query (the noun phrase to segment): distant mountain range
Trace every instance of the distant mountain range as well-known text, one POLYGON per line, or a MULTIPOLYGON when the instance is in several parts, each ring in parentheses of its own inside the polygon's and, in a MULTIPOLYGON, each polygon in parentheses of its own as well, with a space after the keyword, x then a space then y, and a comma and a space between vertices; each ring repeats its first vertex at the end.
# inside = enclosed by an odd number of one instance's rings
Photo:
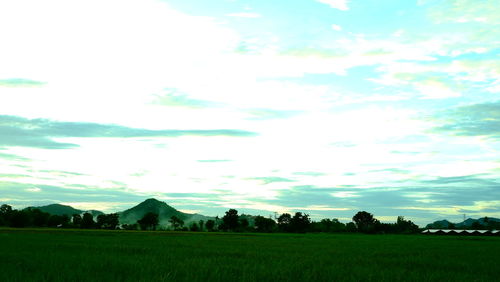
POLYGON ((500 219, 496 218, 488 217, 482 217, 484 218, 475 219, 469 218, 464 221, 457 223, 453 223, 445 219, 445 220, 436 221, 432 223, 427 225, 426 228, 431 229, 446 229, 451 227, 460 228, 468 228, 472 227, 476 223, 485 226, 487 225, 487 221, 492 222, 500 223, 500 219))
POLYGON ((71 217, 74 214, 80 214, 80 215, 87 212, 93 215, 94 217, 104 213, 100 211, 94 210, 87 210, 87 211, 76 209, 70 206, 58 204, 51 204, 51 205, 36 207, 28 207, 31 208, 38 209, 44 212, 46 212, 53 215, 67 215, 71 217))
POLYGON ((167 224, 169 219, 173 216, 175 216, 181 219, 186 223, 193 222, 197 222, 201 220, 207 221, 207 220, 215 218, 197 214, 192 214, 181 212, 170 206, 164 202, 151 198, 131 208, 119 213, 120 217, 120 223, 125 224, 132 224, 137 222, 137 220, 141 219, 146 213, 151 212, 155 213, 159 215, 160 224, 167 224))
MULTIPOLYGON (((146 213, 151 212, 155 213, 159 215, 160 224, 167 224, 169 219, 173 216, 176 216, 181 219, 187 224, 191 222, 197 222, 201 220, 206 221, 210 219, 214 220, 214 217, 204 216, 205 215, 184 213, 170 206, 164 202, 152 198, 146 200, 135 206, 122 212, 118 212, 121 224, 133 224, 143 217, 146 213)), ((35 207, 29 207, 31 208, 35 208, 53 215, 67 215, 71 217, 74 214, 82 214, 87 212, 92 214, 94 217, 105 213, 95 210, 89 210, 87 211, 76 209, 70 206, 58 204, 51 204, 51 205, 35 207)))
MULTIPOLYGON (((152 198, 146 200, 131 208, 121 212, 118 212, 121 224, 133 224, 143 217, 146 213, 151 212, 155 213, 159 215, 160 224, 165 225, 172 216, 176 216, 184 221, 186 225, 192 222, 197 222, 201 220, 207 221, 216 218, 197 214, 193 214, 181 212, 162 201, 152 198)), ((488 217, 489 218, 483 217, 484 218, 474 219, 470 218, 460 223, 452 223, 446 219, 444 220, 436 221, 426 226, 429 229, 446 229, 453 226, 456 228, 470 228, 477 223, 485 226, 487 225, 485 221, 500 223, 500 219, 488 217)), ((76 209, 70 206, 58 204, 51 204, 51 205, 36 207, 30 207, 39 209, 50 214, 59 215, 66 215, 71 216, 74 214, 82 214, 86 212, 90 213, 95 217, 104 213, 96 210, 89 210, 87 211, 76 209)), ((250 225, 252 225, 254 220, 254 216, 248 215, 241 215, 249 221, 250 225)))

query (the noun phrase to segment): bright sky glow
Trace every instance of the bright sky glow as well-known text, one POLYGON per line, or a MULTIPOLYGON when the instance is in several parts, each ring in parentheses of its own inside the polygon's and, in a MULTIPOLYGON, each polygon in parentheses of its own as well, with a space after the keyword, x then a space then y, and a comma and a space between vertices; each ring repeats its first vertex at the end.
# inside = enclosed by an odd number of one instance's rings
POLYGON ((469 217, 500 216, 500 7, 497 0, 388 1, 366 0, 323 0, 257 1, 231 0, 90 0, 0 1, 0 200, 18 207, 58 202, 110 212, 129 207, 149 197, 157 197, 182 210, 218 216, 231 207, 241 212, 266 215, 278 212, 304 211, 316 219, 327 217, 348 221, 358 210, 366 210, 383 220, 403 215, 421 224, 444 218, 458 222, 465 212, 469 217))

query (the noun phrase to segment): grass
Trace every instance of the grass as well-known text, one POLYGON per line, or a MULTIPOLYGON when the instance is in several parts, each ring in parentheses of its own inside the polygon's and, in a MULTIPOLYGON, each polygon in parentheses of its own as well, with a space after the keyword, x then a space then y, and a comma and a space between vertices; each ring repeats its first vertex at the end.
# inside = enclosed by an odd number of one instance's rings
POLYGON ((500 251, 500 237, 465 237, 410 235, 310 234, 241 234, 219 233, 156 232, 35 229, 0 229, 0 281, 210 281, 401 281, 498 281, 498 255, 500 251))

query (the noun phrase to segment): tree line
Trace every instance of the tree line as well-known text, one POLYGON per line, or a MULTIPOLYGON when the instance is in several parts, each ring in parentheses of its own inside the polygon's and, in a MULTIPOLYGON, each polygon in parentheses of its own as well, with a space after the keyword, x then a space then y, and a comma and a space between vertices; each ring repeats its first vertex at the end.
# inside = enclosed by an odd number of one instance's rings
POLYGON ((158 230, 225 232, 262 232, 269 233, 273 232, 290 233, 323 232, 329 233, 340 232, 385 233, 419 233, 419 227, 411 221, 406 219, 402 216, 398 216, 395 223, 382 223, 371 214, 365 211, 361 211, 355 214, 350 223, 343 223, 336 219, 330 219, 326 218, 319 221, 312 221, 308 214, 298 212, 294 214, 284 213, 275 218, 259 216, 240 215, 236 209, 229 209, 222 218, 217 217, 213 219, 187 223, 177 216, 173 216, 168 220, 169 225, 160 225, 159 215, 151 212, 147 213, 134 224, 120 224, 118 213, 102 214, 95 217, 91 213, 69 215, 52 215, 35 208, 29 208, 21 210, 16 210, 5 204, 0 207, 0 226, 21 227, 49 227, 95 229, 158 230))
POLYGON ((117 213, 107 214, 101 214, 96 217, 89 213, 84 213, 83 215, 77 214, 72 215, 71 217, 67 215, 53 215, 35 208, 28 208, 21 210, 16 210, 8 205, 4 204, 0 206, 0 226, 19 227, 61 227, 65 228, 100 229, 117 229, 119 226, 119 217, 117 213))

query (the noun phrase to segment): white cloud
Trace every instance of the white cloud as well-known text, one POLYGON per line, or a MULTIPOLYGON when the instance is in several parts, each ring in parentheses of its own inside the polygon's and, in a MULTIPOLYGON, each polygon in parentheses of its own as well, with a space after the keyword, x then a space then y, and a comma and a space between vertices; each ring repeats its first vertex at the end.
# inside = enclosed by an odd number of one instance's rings
POLYGON ((444 99, 449 98, 460 97, 461 93, 454 91, 448 86, 444 82, 435 81, 429 80, 431 81, 426 81, 415 83, 415 87, 420 93, 424 99, 444 99))
POLYGON ((338 25, 334 24, 331 25, 331 26, 333 30, 340 31, 342 30, 342 27, 338 25))
POLYGON ((260 18, 261 16, 260 14, 251 12, 243 12, 239 13, 233 13, 227 14, 227 16, 232 17, 249 18, 260 18))
POLYGON ((128 113, 144 106, 150 95, 159 90, 182 81, 192 81, 214 66, 221 56, 235 48, 240 40, 238 34, 207 17, 197 17, 177 12, 164 3, 150 0, 139 1, 133 0, 87 1, 83 2, 52 0, 42 2, 38 1, 21 0, 16 2, 0 1, 0 31, 2 38, 0 78, 18 77, 46 81, 46 85, 37 89, 3 89, 3 94, 6 102, 0 104, 0 111, 19 115, 71 120, 103 121, 116 118, 115 122, 122 123, 133 122, 128 113), (93 115, 88 115, 88 109, 92 109, 93 115), (108 115, 112 108, 113 116, 108 115))
POLYGON ((32 187, 34 188, 30 188, 26 189, 26 191, 31 192, 38 192, 42 191, 41 189, 37 187, 32 187))
POLYGON ((349 8, 347 4, 348 2, 348 0, 316 0, 321 3, 326 4, 335 9, 343 10, 344 11, 349 10, 349 8))

